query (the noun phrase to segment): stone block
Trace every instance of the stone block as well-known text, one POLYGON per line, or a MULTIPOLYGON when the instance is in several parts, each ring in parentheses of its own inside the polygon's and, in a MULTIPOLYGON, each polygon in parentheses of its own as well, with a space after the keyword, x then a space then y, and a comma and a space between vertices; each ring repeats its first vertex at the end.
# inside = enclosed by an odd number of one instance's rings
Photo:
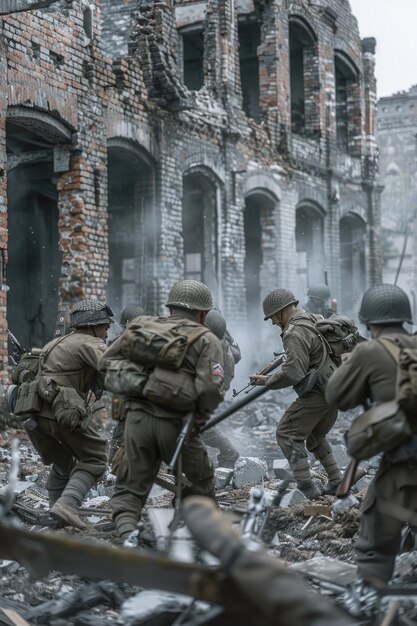
POLYGON ((284 495, 281 501, 281 507, 285 508, 296 505, 303 502, 307 501, 307 499, 303 493, 299 489, 294 489, 284 495))
POLYGON ((228 468, 219 467, 215 469, 214 475, 215 481, 215 486, 216 490, 220 490, 224 488, 229 485, 233 477, 233 469, 228 468))
POLYGON ((240 488, 247 485, 260 483, 263 479, 267 478, 267 465, 265 461, 255 457, 240 457, 236 463, 233 472, 233 480, 235 487, 240 488))
POLYGON ((282 480, 287 478, 290 470, 289 464, 287 459, 275 459, 273 462, 273 471, 276 478, 282 480))

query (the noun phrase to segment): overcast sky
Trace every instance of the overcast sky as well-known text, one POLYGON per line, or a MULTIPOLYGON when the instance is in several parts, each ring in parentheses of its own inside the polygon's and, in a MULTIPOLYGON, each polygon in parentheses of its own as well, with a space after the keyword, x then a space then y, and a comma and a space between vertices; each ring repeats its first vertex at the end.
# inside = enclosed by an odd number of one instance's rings
POLYGON ((353 12, 358 19, 361 37, 374 36, 377 40, 377 65, 378 93, 379 97, 390 95, 399 90, 408 90, 412 85, 417 84, 417 0, 350 0, 353 12))

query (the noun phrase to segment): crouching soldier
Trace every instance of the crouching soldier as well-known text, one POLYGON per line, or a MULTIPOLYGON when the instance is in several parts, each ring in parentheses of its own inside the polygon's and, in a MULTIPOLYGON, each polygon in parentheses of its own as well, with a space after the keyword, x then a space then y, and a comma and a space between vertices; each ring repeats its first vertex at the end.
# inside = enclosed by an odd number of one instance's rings
MULTIPOLYGON (((235 365, 241 360, 241 354, 239 346, 227 330, 225 320, 221 313, 217 309, 213 309, 207 314, 206 324, 214 334, 218 337, 222 344, 224 365, 224 391, 228 390, 234 377, 235 369, 235 365)), ((218 427, 213 427, 203 433, 202 437, 205 444, 210 446, 219 450, 219 456, 218 461, 220 467, 233 468, 239 456, 239 452, 235 448, 231 441, 224 435, 218 427)))
POLYGON ((307 498, 313 499, 321 496, 321 490, 316 482, 311 477, 306 447, 323 466, 328 477, 328 493, 334 493, 341 479, 341 472, 333 455, 332 449, 326 438, 337 418, 337 409, 328 405, 324 396, 324 382, 336 368, 330 357, 325 343, 315 330, 316 317, 298 307, 298 301, 290 291, 285 289, 275 289, 264 299, 263 306, 265 320, 271 319, 273 325, 279 326, 282 330, 281 335, 286 356, 285 364, 275 373, 269 376, 256 375, 250 378, 254 384, 265 385, 271 389, 280 389, 292 386, 300 397, 286 410, 278 426, 276 435, 278 444, 289 463, 299 488, 307 498))
MULTIPOLYGON (((143 509, 162 461, 169 464, 175 451, 177 439, 187 414, 194 413, 196 426, 190 434, 182 450, 182 470, 192 485, 183 489, 183 498, 194 493, 214 497, 214 475, 213 468, 198 432, 198 424, 203 424, 224 397, 224 377, 222 348, 219 341, 204 324, 208 312, 213 306, 212 294, 206 285, 194 280, 183 280, 172 287, 166 304, 171 316, 162 318, 146 316, 132 322, 117 343, 110 348, 113 360, 120 347, 122 366, 134 362, 138 372, 137 382, 130 391, 126 386, 127 412, 125 430, 125 451, 118 468, 115 489, 111 502, 112 514, 119 537, 126 538, 136 529, 143 509)), ((108 357, 104 354, 101 366, 106 370, 108 357)))
POLYGON ((105 471, 107 465, 106 442, 99 434, 95 426, 89 422, 88 413, 89 406, 100 393, 103 387, 103 378, 98 372, 98 362, 106 348, 105 339, 113 314, 106 304, 90 299, 84 299, 71 307, 71 332, 48 343, 41 352, 39 370, 42 380, 52 381, 55 389, 53 402, 43 401, 39 413, 27 429, 28 436, 45 465, 51 465, 46 487, 48 492, 51 515, 64 524, 82 529, 88 527, 78 516, 78 509, 86 495, 105 471))

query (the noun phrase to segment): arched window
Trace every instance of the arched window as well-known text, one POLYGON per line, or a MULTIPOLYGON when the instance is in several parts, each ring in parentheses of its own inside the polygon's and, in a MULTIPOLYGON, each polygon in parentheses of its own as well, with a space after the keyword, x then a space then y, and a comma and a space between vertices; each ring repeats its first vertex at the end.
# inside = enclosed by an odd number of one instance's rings
POLYGON ((273 244, 273 230, 274 224, 273 215, 278 201, 268 190, 260 189, 255 189, 247 195, 245 201, 244 220, 245 254, 244 268, 247 312, 248 321, 250 326, 257 327, 261 309, 261 296, 263 289, 263 279, 262 272, 268 260, 268 254, 275 253, 275 248, 273 244))
POLYGON ((71 132, 56 119, 38 111, 22 107, 12 107, 8 110, 6 128, 7 156, 8 232, 8 249, 7 282, 9 286, 7 317, 10 328, 25 348, 41 347, 54 336, 59 300, 59 284, 61 273, 62 257, 59 246, 57 174, 69 168, 69 151, 63 150, 71 138, 71 132))
POLYGON ((311 28, 303 19, 291 15, 289 23, 289 48, 290 70, 291 106, 291 125, 293 133, 314 135, 318 128, 319 121, 318 116, 318 103, 320 83, 319 84, 317 38, 311 28))
POLYGON ((147 308, 147 264, 152 251, 153 230, 150 224, 152 217, 152 209, 154 197, 154 166, 149 156, 132 143, 119 139, 113 139, 109 141, 108 154, 109 269, 108 301, 117 313, 121 311, 128 305, 137 303, 147 308))
POLYGON ((183 180, 183 202, 182 225, 184 248, 184 277, 205 282, 216 294, 217 288, 218 258, 217 224, 218 206, 218 186, 214 178, 202 169, 196 168, 185 174, 183 180))
POLYGON ((340 237, 340 268, 342 289, 341 310, 344 314, 352 314, 357 312, 359 304, 366 287, 366 269, 365 260, 366 238, 366 225, 360 217, 354 214, 347 214, 340 221, 339 227, 340 237))
POLYGON ((324 225, 323 214, 315 205, 303 204, 297 208, 296 215, 296 240, 297 262, 297 272, 299 279, 299 283, 298 292, 301 293, 306 291, 310 285, 324 283, 324 225))
POLYGON ((337 145, 339 150, 345 153, 351 152, 352 142, 356 136, 361 134, 361 101, 360 94, 359 73, 356 67, 350 59, 340 51, 335 51, 335 76, 336 98, 336 125, 337 145))

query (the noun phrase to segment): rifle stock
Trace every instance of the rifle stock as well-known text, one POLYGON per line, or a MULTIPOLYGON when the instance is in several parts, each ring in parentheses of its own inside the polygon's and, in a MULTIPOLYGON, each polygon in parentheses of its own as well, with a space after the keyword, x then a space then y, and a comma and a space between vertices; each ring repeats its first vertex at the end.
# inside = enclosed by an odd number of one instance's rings
POLYGON ((351 488, 353 486, 354 482, 355 475, 359 465, 359 460, 352 458, 344 473, 342 480, 337 490, 336 495, 337 498, 344 498, 348 496, 351 488))
POLYGON ((193 412, 189 412, 186 416, 184 424, 178 436, 175 450, 172 458, 168 466, 168 472, 174 474, 176 466, 184 445, 192 429, 194 421, 195 416, 193 412))

